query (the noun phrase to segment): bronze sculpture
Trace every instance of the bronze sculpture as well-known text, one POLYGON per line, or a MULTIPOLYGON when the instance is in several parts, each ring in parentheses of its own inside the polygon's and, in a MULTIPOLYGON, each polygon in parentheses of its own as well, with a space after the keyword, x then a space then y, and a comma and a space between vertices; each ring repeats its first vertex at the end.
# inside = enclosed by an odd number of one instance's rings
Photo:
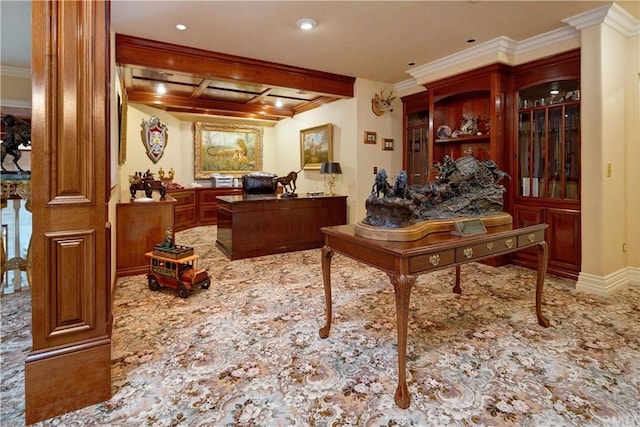
POLYGON ((18 162, 21 157, 21 153, 19 149, 20 144, 26 147, 31 144, 31 128, 30 124, 23 120, 19 119, 12 115, 8 114, 1 119, 6 128, 6 135, 2 142, 1 149, 1 166, 3 171, 7 171, 4 165, 5 157, 9 154, 14 157, 13 162, 20 173, 26 172, 19 166, 18 162))

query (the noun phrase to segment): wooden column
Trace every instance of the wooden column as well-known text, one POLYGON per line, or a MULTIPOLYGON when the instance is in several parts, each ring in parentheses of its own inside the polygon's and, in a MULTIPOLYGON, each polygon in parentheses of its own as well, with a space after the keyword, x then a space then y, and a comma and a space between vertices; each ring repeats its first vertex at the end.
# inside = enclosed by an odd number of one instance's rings
POLYGON ((110 397, 110 300, 108 254, 109 237, 107 204, 109 195, 109 84, 110 78, 109 45, 110 4, 104 1, 32 1, 32 182, 33 218, 32 251, 33 257, 32 312, 33 345, 25 364, 26 423, 30 424, 63 413, 106 400, 110 397))

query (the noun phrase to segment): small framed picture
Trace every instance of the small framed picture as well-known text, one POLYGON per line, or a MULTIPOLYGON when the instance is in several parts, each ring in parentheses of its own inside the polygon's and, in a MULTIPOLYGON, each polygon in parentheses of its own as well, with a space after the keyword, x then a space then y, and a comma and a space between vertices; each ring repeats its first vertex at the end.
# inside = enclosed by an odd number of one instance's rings
POLYGON ((394 148, 394 140, 389 138, 383 138, 382 143, 382 149, 385 150, 393 150, 394 148))
POLYGON ((376 132, 365 131, 364 134, 364 143, 367 144, 376 144, 377 142, 377 137, 376 132))

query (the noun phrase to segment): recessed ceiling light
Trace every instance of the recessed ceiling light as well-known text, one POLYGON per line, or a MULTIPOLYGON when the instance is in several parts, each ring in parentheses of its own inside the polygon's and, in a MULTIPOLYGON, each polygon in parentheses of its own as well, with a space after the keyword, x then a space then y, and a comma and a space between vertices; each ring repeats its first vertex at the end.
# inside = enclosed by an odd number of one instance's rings
POLYGON ((156 93, 161 94, 165 94, 167 90, 166 89, 165 85, 161 84, 159 84, 156 89, 156 93))
POLYGON ((178 24, 177 23, 176 28, 179 30, 183 31, 187 29, 187 26, 183 24, 178 24))
POLYGON ((476 41, 476 39, 474 38, 469 38, 471 39, 467 39, 466 42, 469 43, 475 43, 476 41))
POLYGON ((559 90, 551 90, 550 93, 551 95, 555 95, 559 94, 559 90))
POLYGON ((410 62, 406 65, 410 66, 414 66, 415 64, 415 62, 411 61, 413 62, 410 62))
POLYGON ((305 30, 310 30, 314 28, 317 25, 315 20, 308 18, 304 18, 297 21, 296 24, 300 29, 305 30))
POLYGON ((275 104, 277 108, 278 107, 282 107, 283 105, 283 103, 281 99, 278 99, 275 104))

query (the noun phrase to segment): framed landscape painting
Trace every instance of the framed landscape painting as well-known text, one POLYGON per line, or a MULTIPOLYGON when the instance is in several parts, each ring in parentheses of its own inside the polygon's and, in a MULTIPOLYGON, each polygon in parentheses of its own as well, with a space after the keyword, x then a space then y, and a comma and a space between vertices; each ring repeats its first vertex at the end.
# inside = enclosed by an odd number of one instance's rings
POLYGON ((213 173, 238 175, 261 170, 262 166, 262 148, 263 128, 256 126, 250 126, 231 123, 212 123, 194 122, 194 179, 209 179, 213 173))
POLYGON ((327 124, 306 129, 300 131, 300 142, 301 164, 301 168, 308 169, 320 169, 323 162, 330 162, 333 160, 332 127, 332 123, 327 124))

